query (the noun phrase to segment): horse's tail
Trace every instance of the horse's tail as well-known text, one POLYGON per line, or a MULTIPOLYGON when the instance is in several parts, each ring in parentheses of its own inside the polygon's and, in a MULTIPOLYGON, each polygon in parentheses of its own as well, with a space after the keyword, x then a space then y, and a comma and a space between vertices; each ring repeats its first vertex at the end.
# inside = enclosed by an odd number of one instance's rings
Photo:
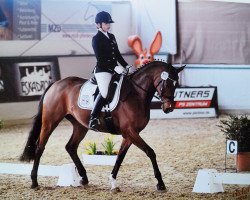
POLYGON ((27 141, 24 149, 23 152, 20 157, 19 160, 23 162, 25 161, 29 162, 35 158, 35 153, 37 146, 38 141, 42 125, 42 115, 43 103, 44 97, 49 88, 51 87, 53 83, 51 83, 46 89, 40 99, 38 108, 38 112, 35 116, 33 122, 32 127, 29 133, 28 139, 27 141))

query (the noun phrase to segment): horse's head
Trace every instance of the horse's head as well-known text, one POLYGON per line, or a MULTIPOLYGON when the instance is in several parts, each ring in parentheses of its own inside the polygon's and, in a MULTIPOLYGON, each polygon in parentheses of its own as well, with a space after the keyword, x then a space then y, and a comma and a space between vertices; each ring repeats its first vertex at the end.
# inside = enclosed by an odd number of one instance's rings
POLYGON ((161 100, 162 104, 162 106, 161 106, 165 114, 173 111, 175 107, 174 98, 175 89, 176 89, 179 84, 179 78, 178 73, 183 70, 185 66, 183 66, 179 68, 175 68, 171 66, 170 68, 169 66, 169 70, 165 70, 160 72, 157 79, 156 80, 155 87, 161 100))

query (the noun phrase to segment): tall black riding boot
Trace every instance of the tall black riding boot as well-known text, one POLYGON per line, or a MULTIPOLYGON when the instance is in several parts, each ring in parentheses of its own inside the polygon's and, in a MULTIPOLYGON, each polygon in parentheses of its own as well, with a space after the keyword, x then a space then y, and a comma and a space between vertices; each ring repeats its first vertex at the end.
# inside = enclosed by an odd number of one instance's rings
POLYGON ((100 95, 102 94, 98 94, 98 96, 97 96, 95 101, 95 105, 91 113, 90 118, 89 125, 89 129, 96 131, 98 131, 98 126, 100 125, 100 121, 99 121, 98 117, 101 111, 101 110, 105 103, 105 99, 100 95))

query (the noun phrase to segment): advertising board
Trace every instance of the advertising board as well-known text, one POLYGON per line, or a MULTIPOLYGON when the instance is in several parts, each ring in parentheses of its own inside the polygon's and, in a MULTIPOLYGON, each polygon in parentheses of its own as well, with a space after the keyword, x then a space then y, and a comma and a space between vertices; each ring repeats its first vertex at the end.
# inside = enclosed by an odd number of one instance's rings
POLYGON ((176 88, 174 102, 175 100, 175 108, 173 112, 166 114, 161 110, 161 103, 157 98, 153 98, 153 100, 151 106, 151 118, 157 119, 157 118, 161 119, 168 118, 188 118, 211 117, 217 117, 218 115, 218 108, 217 91, 217 87, 214 87, 210 86, 208 87, 182 87, 176 88))

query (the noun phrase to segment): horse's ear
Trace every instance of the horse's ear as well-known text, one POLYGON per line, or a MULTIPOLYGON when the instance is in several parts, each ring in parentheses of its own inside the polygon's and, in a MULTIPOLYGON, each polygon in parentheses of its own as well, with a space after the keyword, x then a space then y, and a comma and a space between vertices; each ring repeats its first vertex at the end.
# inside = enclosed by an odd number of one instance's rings
POLYGON ((184 65, 178 68, 176 68, 177 73, 181 72, 186 66, 187 65, 184 65))
POLYGON ((162 45, 162 35, 160 31, 158 31, 155 36, 155 37, 150 46, 150 52, 152 56, 156 54, 160 49, 162 45))
POLYGON ((129 36, 128 39, 128 44, 132 49, 134 53, 138 56, 143 52, 142 48, 142 44, 141 40, 138 35, 132 35, 134 36, 129 36))

